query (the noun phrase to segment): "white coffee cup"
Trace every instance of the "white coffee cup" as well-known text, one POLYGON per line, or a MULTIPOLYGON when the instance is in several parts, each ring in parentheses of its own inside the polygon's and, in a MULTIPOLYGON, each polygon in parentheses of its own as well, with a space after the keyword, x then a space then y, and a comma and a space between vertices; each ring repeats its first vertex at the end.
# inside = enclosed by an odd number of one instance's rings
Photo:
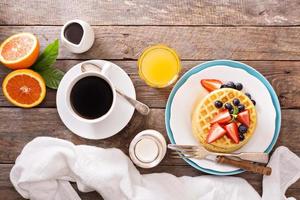
POLYGON ((95 64, 88 62, 83 62, 81 68, 81 73, 74 77, 72 81, 68 84, 66 88, 67 88, 66 93, 67 93, 66 98, 66 104, 69 111, 77 120, 87 123, 97 123, 104 120, 106 118, 110 115, 115 106, 116 98, 116 91, 114 86, 110 79, 108 77, 108 72, 111 65, 109 62, 105 63, 104 65, 100 66, 96 66, 100 68, 97 70, 95 70, 95 64), (85 118, 79 114, 75 111, 72 105, 71 98, 71 92, 75 84, 80 80, 89 76, 95 76, 100 78, 107 82, 111 88, 112 92, 112 101, 111 105, 109 109, 105 114, 98 118, 92 119, 85 118), (90 68, 89 69, 89 65, 94 66, 90 68))
POLYGON ((95 37, 94 36, 94 32, 91 26, 86 22, 82 20, 76 19, 74 20, 69 21, 62 27, 61 34, 61 41, 64 46, 70 51, 74 53, 82 53, 88 51, 92 46, 94 42, 95 37), (83 30, 83 34, 81 40, 79 44, 76 44, 69 41, 65 36, 65 31, 68 26, 73 23, 76 23, 80 25, 81 26, 83 30))

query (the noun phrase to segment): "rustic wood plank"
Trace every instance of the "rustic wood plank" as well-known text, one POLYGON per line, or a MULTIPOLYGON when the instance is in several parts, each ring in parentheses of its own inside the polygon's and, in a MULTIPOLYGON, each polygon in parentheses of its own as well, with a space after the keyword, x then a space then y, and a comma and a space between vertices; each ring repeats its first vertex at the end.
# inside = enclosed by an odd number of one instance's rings
MULTIPOLYGON (((183 176, 200 176, 205 174, 189 166, 168 166, 160 165, 151 169, 138 169, 142 174, 157 173, 169 173, 174 175, 178 177, 183 176)), ((9 174, 11 169, 13 165, 11 164, 0 164, 1 171, 0 172, 0 193, 5 195, 1 198, 8 200, 22 199, 22 197, 16 192, 9 179, 9 174)), ((256 191, 260 194, 262 193, 262 175, 253 174, 248 172, 246 172, 235 176, 240 177, 245 179, 254 187, 256 191)), ((300 181, 298 181, 289 187, 286 194, 288 197, 292 196, 296 198, 300 196, 300 181)), ((72 184, 79 194, 83 200, 86 199, 97 199, 101 198, 99 194, 95 192, 83 193, 78 191, 76 185, 72 184)))
MULTIPOLYGON (((300 61, 245 61, 245 62, 259 71, 265 76, 273 86, 279 97, 282 108, 300 108, 300 87, 299 89, 300 81, 300 61)), ((172 87, 164 89, 154 89, 148 86, 139 78, 137 70, 136 61, 112 61, 120 66, 130 75, 136 88, 137 98, 152 107, 159 108, 164 108, 168 97, 172 87)), ((46 99, 39 107, 56 107, 56 91, 48 89, 46 99)), ((54 65, 64 71, 68 70, 77 63, 82 61, 74 60, 60 60, 54 65)), ((183 61, 182 64, 183 67, 182 74, 193 67, 203 62, 204 61, 183 61)), ((12 106, 4 97, 1 89, 0 94, 0 106, 12 106)), ((10 71, 0 65, 0 82, 2 82, 3 77, 10 71)))
POLYGON ((295 0, 287 0, 283 1, 279 0, 270 1, 232 0, 224 0, 220 1, 216 0, 207 1, 203 0, 169 0, 147 1, 130 0, 104 1, 91 0, 89 1, 76 1, 68 0, 62 1, 58 0, 44 1, 32 1, 20 0, 16 2, 9 0, 5 0, 0 2, 0 13, 2 13, 0 20, 0 24, 50 25, 61 25, 70 19, 79 18, 85 20, 94 25, 267 25, 300 25, 299 13, 300 7, 299 1, 295 0))
MULTIPOLYGON (((14 33, 22 31, 28 31, 36 33, 41 41, 42 47, 59 36, 60 26, 68 20, 79 16, 93 25, 106 25, 104 26, 94 26, 97 40, 93 48, 87 53, 80 55, 71 54, 65 48, 61 48, 59 59, 111 59, 115 60, 128 59, 137 59, 140 53, 145 47, 157 43, 164 43, 176 49, 183 60, 196 60, 183 62, 183 72, 204 60, 222 58, 241 60, 271 60, 269 61, 245 61, 264 74, 276 90, 283 108, 300 108, 300 70, 299 66, 300 50, 300 20, 299 16, 300 3, 296 0, 254 2, 250 0, 240 1, 215 1, 162 0, 156 1, 76 1, 66 0, 62 2, 58 0, 44 1, 29 1, 21 0, 17 2, 6 0, 0 2, 0 41, 14 33), (295 27, 217 27, 230 25, 247 26, 297 26, 295 27), (156 25, 141 27, 128 25, 156 25), (194 27, 200 25, 214 27, 194 27), (179 24, 181 27, 172 27, 179 24)), ((145 118, 136 113, 130 123, 122 132, 111 138, 99 141, 93 141, 80 138, 70 133, 59 119, 55 106, 55 90, 49 90, 45 102, 39 108, 28 110, 13 108, 0 108, 0 163, 13 163, 16 157, 27 142, 38 136, 48 136, 57 137, 69 140, 77 144, 86 144, 108 148, 113 147, 121 148, 127 155, 129 142, 137 132, 149 128, 153 128, 160 131, 166 136, 164 124, 164 109, 152 109, 151 115, 145 118)), ((139 79, 136 69, 136 61, 114 61, 125 69, 132 79, 136 88, 138 98, 153 107, 164 108, 169 93, 171 88, 159 90, 153 89, 147 86, 139 79)), ((283 109, 282 113, 283 117, 281 133, 276 146, 285 145, 300 156, 299 133, 300 122, 296 121, 300 118, 300 110, 283 109)), ((142 173, 167 172, 179 176, 187 175, 195 176, 204 174, 189 166, 182 160, 172 160, 168 153, 163 162, 157 167, 150 170, 140 169, 142 173)), ((2 199, 22 199, 14 189, 9 181, 8 175, 13 164, 0 164, 0 193, 2 199)), ((244 173, 238 176, 246 179, 261 194, 261 176, 244 173)), ((297 181, 287 192, 287 196, 292 196, 300 198, 300 181, 297 181)), ((79 61, 75 60, 61 60, 55 65, 65 71, 79 61)), ((80 193, 82 199, 100 199, 100 194, 94 193, 80 193)), ((4 98, 1 90, 0 95, 0 106, 11 106, 4 98)), ((0 82, 8 71, 0 66, 0 82)))
MULTIPOLYGON (((69 52, 63 47, 60 50, 59 58, 64 59, 133 59, 137 59, 142 51, 147 47, 154 44, 161 43, 166 44, 176 49, 182 60, 198 60, 223 59, 246 60, 300 60, 300 27, 204 27, 195 27, 143 26, 94 26, 96 40, 94 46, 87 52, 83 54, 73 54, 69 52)), ((32 32, 37 35, 41 42, 41 46, 43 47, 50 42, 59 37, 61 27, 57 26, 0 26, 0 41, 14 33, 25 31, 32 32)))
MULTIPOLYGON (((76 144, 84 144, 108 148, 113 147, 120 148, 124 153, 128 154, 129 143, 137 133, 145 129, 155 129, 163 133, 168 142, 164 121, 164 109, 152 109, 150 115, 145 117, 135 113, 133 118, 127 126, 118 134, 110 138, 102 140, 89 140, 81 138, 70 132, 61 121, 55 108, 50 108, 20 109, 18 108, 0 108, 0 163, 13 163, 17 156, 21 151, 25 144, 32 140, 34 138, 40 136, 50 136, 65 139, 71 141, 76 144)), ((282 111, 282 124, 280 136, 276 146, 284 145, 294 152, 300 155, 300 135, 298 134, 300 125, 299 119, 300 117, 300 110, 287 109, 282 111)), ((180 159, 171 159, 168 153, 162 163, 165 165, 186 165, 186 163, 180 159)))

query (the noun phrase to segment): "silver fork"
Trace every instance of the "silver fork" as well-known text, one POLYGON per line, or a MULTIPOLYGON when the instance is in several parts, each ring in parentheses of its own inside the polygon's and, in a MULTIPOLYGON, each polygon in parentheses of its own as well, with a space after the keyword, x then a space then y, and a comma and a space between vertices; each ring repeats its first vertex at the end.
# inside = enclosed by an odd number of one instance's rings
POLYGON ((180 155, 184 155, 184 157, 189 158, 203 159, 210 155, 218 156, 222 156, 233 157, 237 158, 254 162, 264 163, 268 163, 269 157, 267 153, 259 152, 254 152, 234 153, 221 153, 211 152, 207 150, 203 147, 201 146, 187 145, 183 145, 169 144, 168 147, 169 149, 174 150, 180 155))

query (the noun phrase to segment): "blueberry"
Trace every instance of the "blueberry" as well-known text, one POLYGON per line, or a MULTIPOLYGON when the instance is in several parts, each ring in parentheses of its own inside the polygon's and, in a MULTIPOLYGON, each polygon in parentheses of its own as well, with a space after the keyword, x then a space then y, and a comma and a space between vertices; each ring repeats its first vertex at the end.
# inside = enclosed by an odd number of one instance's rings
POLYGON ((225 106, 225 108, 229 110, 229 111, 232 110, 233 110, 233 106, 229 103, 226 103, 225 106))
POLYGON ((245 106, 241 104, 239 105, 238 106, 238 111, 241 112, 245 110, 245 106))
POLYGON ((236 89, 240 91, 241 90, 243 89, 243 85, 240 83, 236 83, 235 86, 236 89))
POLYGON ((233 114, 234 110, 232 109, 228 111, 230 112, 228 113, 233 114))
POLYGON ((224 104, 220 101, 218 100, 214 102, 215 107, 217 108, 221 108, 223 105, 224 104))
POLYGON ((235 84, 231 81, 227 83, 226 82, 226 87, 229 88, 235 89, 235 84))
POLYGON ((256 104, 256 101, 252 99, 253 100, 251 100, 255 107, 256 104))
POLYGON ((222 88, 226 88, 226 86, 227 85, 223 84, 219 87, 222 88))
POLYGON ((232 101, 233 105, 238 106, 240 103, 239 99, 238 100, 237 98, 233 99, 233 103, 232 101))
POLYGON ((251 95, 249 93, 245 93, 246 96, 250 99, 251 99, 251 95))
POLYGON ((243 141, 245 138, 246 137, 242 134, 239 134, 239 137, 240 141, 243 141))
POLYGON ((242 134, 246 133, 248 129, 245 125, 241 124, 238 128, 239 133, 243 133, 242 134))

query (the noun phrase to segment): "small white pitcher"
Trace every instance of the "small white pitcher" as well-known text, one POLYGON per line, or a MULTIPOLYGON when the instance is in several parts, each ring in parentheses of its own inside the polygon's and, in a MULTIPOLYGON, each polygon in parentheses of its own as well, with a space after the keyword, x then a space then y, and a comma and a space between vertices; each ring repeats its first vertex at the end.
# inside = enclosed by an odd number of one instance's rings
POLYGON ((61 41, 64 46, 70 51, 74 53, 82 53, 88 51, 92 46, 94 42, 94 32, 91 26, 86 22, 81 20, 76 19, 74 20, 69 21, 62 27, 61 34, 61 41), (81 26, 83 30, 83 34, 81 40, 79 44, 75 44, 69 41, 64 35, 66 27, 72 23, 76 23, 80 25, 81 26))

